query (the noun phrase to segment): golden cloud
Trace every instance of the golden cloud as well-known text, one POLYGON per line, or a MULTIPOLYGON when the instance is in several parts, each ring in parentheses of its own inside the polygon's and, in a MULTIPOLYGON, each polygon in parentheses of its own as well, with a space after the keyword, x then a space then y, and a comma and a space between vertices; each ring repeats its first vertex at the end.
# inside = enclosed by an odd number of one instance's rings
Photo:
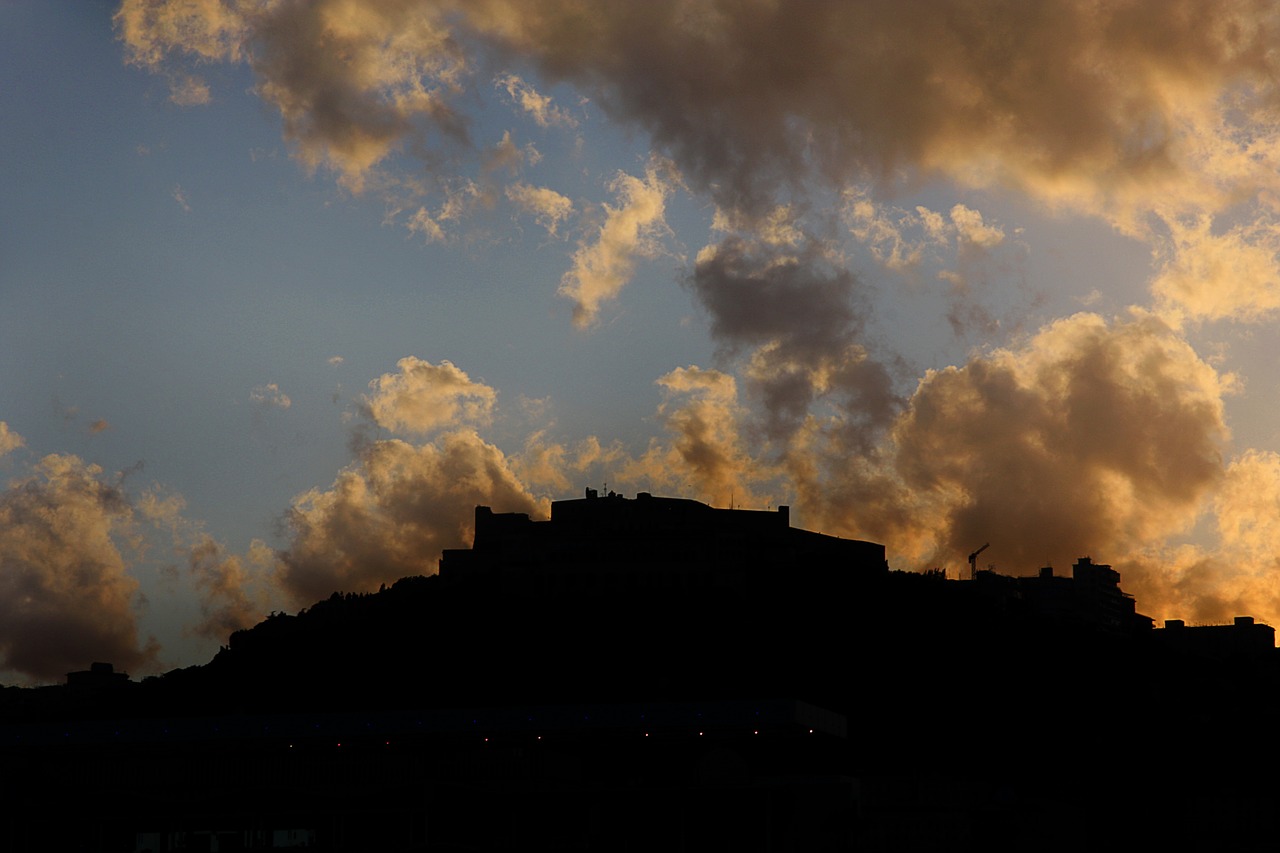
POLYGON ((385 374, 370 382, 371 393, 364 398, 364 404, 370 417, 379 425, 389 430, 414 434, 425 434, 440 428, 460 423, 481 424, 488 423, 496 397, 495 389, 471 379, 466 373, 446 360, 437 365, 411 356, 397 362, 398 374, 385 374))

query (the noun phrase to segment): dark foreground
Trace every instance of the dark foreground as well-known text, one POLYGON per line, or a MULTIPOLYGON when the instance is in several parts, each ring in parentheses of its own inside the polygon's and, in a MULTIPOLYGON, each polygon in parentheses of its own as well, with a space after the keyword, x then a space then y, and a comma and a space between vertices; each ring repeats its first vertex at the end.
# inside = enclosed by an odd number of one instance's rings
POLYGON ((135 684, 2 691, 0 850, 217 851, 299 848, 330 850, 1061 850, 1100 846, 1222 849, 1275 843, 1277 669, 1273 654, 1206 654, 1157 642, 1155 631, 1107 632, 975 594, 976 585, 897 573, 853 575, 836 588, 796 585, 503 593, 412 578, 374 596, 336 596, 297 616, 276 616, 243 633, 210 663, 135 684))

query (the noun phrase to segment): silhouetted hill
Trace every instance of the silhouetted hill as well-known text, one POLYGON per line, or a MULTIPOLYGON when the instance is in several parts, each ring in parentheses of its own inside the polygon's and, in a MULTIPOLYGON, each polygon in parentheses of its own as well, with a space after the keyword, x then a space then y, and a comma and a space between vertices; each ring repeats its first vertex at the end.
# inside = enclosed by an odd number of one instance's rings
POLYGON ((1275 652, 1153 631, 1119 590, 1110 568, 1081 561, 1082 578, 1104 581, 1099 589, 1069 578, 948 580, 938 574, 888 572, 879 547, 798 532, 764 514, 715 516, 686 503, 599 501, 566 509, 568 524, 592 523, 592 548, 559 541, 558 528, 511 515, 478 520, 475 552, 450 552, 443 575, 403 579, 375 594, 335 594, 295 615, 277 614, 234 636, 212 661, 123 688, 0 691, 5 757, 15 769, 5 793, 37 814, 44 802, 16 779, 84 766, 129 784, 87 788, 73 801, 124 840, 133 825, 185 827, 195 814, 260 826, 245 815, 261 797, 275 798, 271 820, 326 827, 315 839, 333 849, 410 849, 427 840, 413 829, 377 847, 383 810, 430 820, 447 838, 464 839, 474 826, 507 814, 471 849, 508 849, 531 826, 554 812, 565 820, 532 837, 579 838, 578 849, 628 849, 622 838, 667 842, 774 815, 787 832, 720 831, 742 849, 900 849, 1014 847, 1067 850, 1104 831, 1141 845, 1223 836, 1225 815, 1238 838, 1270 830, 1268 802, 1280 785, 1256 772, 1277 757, 1270 735, 1279 681, 1275 652), (759 525, 762 538, 717 550, 696 538, 703 527, 747 537, 759 525), (614 835, 603 826, 648 812, 651 835, 614 835), (241 771, 292 781, 289 797, 274 783, 233 793, 241 771), (165 788, 165 776, 195 766, 211 768, 207 777, 181 773, 187 795, 165 788), (600 530, 616 522, 615 549, 602 559, 600 530), (596 828, 577 826, 562 802, 577 802, 596 828), (150 798, 153 806, 138 812, 125 790, 150 798), (351 814, 344 831, 326 822, 330 813, 351 814))
POLYGON ((1273 658, 1204 659, 1157 644, 1149 634, 1114 634, 1042 616, 1012 603, 972 596, 965 583, 894 572, 855 581, 840 597, 770 585, 731 594, 710 590, 579 591, 532 597, 444 585, 438 577, 404 579, 376 594, 334 594, 295 616, 276 614, 249 630, 237 632, 212 662, 150 679, 130 690, 89 693, 60 689, 38 691, 47 701, 4 705, 10 718, 35 705, 41 716, 253 714, 324 710, 353 711, 586 702, 674 701, 769 696, 791 696, 847 715, 852 730, 875 731, 898 741, 897 750, 960 755, 985 740, 979 751, 994 755, 1005 741, 1051 734, 1068 757, 1078 741, 1111 740, 1123 726, 1129 749, 1159 754, 1165 737, 1146 729, 1215 715, 1243 719, 1274 697, 1278 671, 1273 658))

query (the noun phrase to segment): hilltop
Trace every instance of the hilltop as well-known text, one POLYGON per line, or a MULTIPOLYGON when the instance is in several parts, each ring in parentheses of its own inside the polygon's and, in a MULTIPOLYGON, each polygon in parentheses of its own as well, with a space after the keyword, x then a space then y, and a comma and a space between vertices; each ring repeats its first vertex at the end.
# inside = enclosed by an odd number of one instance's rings
MULTIPOLYGON (((278 613, 235 635, 210 663, 126 684, 3 692, 5 750, 15 767, 48 760, 49 749, 68 767, 141 748, 158 769, 173 761, 255 763, 264 755, 301 778, 338 758, 323 751, 343 745, 362 773, 388 774, 402 790, 454 790, 458 774, 490 780, 476 750, 493 741, 523 763, 538 750, 575 763, 576 797, 629 797, 633 778, 683 804, 681 766, 709 756, 702 729, 717 719, 717 748, 734 755, 736 782, 706 781, 715 791, 753 779, 789 802, 818 781, 834 797, 860 801, 861 819, 826 817, 853 833, 885 809, 945 817, 967 833, 1040 837, 1039 820, 1071 811, 1076 835, 1119 809, 1158 839, 1161 819, 1182 809, 1237 808, 1280 791, 1248 772, 1271 759, 1269 732, 1280 678, 1275 653, 1253 642, 1271 629, 1242 623, 1227 632, 1250 643, 1203 642, 1185 625, 1177 643, 1138 613, 1112 568, 1082 558, 1069 579, 1046 570, 1028 579, 978 573, 972 581, 888 570, 882 546, 795 530, 782 512, 719 510, 675 499, 592 497, 557 504, 548 522, 477 508, 475 548, 446 553, 439 575, 403 579, 373 594, 337 593, 294 615, 278 613), (369 751, 385 737, 419 756, 452 756, 446 764, 396 763, 369 751), (659 718, 665 758, 658 762, 633 751, 659 718), (1104 805, 1073 781, 1102 775, 1110 792, 1104 805), (300 739, 309 746, 306 772, 288 756, 300 739), (763 727, 771 740, 753 746, 763 727)), ((464 797, 453 820, 549 783, 533 765, 464 797)), ((165 821, 187 808, 155 788, 164 773, 131 789, 151 790, 165 821)), ((128 827, 129 801, 106 798, 102 820, 128 827)), ((367 794, 343 782, 335 789, 362 816, 367 794)), ((289 806, 301 821, 319 821, 305 797, 289 806)), ((840 843, 811 828, 796 831, 818 846, 840 843)), ((412 796, 395 807, 409 815, 426 806, 412 796)), ((1252 831, 1261 817, 1233 813, 1233 820, 1252 831)), ((703 825, 676 811, 680 831, 703 825)))

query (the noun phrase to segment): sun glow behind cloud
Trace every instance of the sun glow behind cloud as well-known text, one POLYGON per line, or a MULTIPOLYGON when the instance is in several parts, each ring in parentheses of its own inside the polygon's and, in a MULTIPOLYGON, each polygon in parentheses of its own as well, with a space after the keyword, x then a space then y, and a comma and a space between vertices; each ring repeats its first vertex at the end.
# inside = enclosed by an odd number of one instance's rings
MULTIPOLYGON (((4 498, 15 508, 35 494, 79 508, 43 532, 52 554, 82 548, 95 561, 120 662, 154 660, 129 603, 141 564, 163 552, 199 604, 198 630, 211 635, 253 621, 264 610, 433 570, 440 549, 466 544, 473 504, 537 513, 587 482, 689 495, 716 503, 793 503, 797 524, 886 542, 895 569, 953 565, 984 540, 1004 571, 1025 573, 1087 553, 1117 566, 1149 615, 1223 620, 1241 612, 1280 621, 1274 561, 1280 535, 1265 519, 1280 490, 1279 446, 1240 446, 1232 433, 1266 434, 1268 369, 1242 357, 1251 336, 1272 336, 1278 307, 1279 74, 1273 50, 1280 12, 1270 1, 983 4, 608 2, 417 0, 123 0, 113 19, 124 61, 161 81, 170 122, 184 122, 238 93, 218 88, 219 72, 247 74, 304 186, 336 188, 322 204, 367 210, 418 257, 483 262, 514 253, 512 281, 451 283, 442 272, 399 310, 420 311, 427 333, 363 360, 360 341, 325 341, 317 380, 261 359, 232 395, 255 410, 257 436, 316 415, 308 400, 324 399, 349 456, 292 492, 276 537, 233 548, 173 502, 162 526, 146 491, 60 449, 55 434, 0 425, 0 452, 13 476, 4 498), (482 301, 541 306, 550 319, 524 325, 610 370, 639 358, 650 303, 673 303, 703 347, 696 359, 645 349, 651 372, 622 391, 648 419, 624 436, 579 427, 570 379, 547 380, 545 340, 486 340, 488 349, 514 348, 507 380, 433 343, 457 325, 488 339, 482 301), (1140 278, 1071 277, 1098 259, 1065 259, 1052 282, 1042 275, 1046 236, 1087 223, 1152 259, 1140 278), (624 335, 636 358, 595 342, 624 335), (513 404, 524 393, 545 400, 538 407, 513 404)), ((165 184, 167 209, 194 230, 225 200, 190 178, 165 184)), ((56 576, 69 557, 39 576, 46 614, 69 604, 56 576)), ((50 678, 58 667, 0 645, 7 667, 50 678)), ((94 440, 119 442, 125 419, 106 409, 113 427, 94 440)), ((353 274, 351 292, 377 289, 353 274)))

